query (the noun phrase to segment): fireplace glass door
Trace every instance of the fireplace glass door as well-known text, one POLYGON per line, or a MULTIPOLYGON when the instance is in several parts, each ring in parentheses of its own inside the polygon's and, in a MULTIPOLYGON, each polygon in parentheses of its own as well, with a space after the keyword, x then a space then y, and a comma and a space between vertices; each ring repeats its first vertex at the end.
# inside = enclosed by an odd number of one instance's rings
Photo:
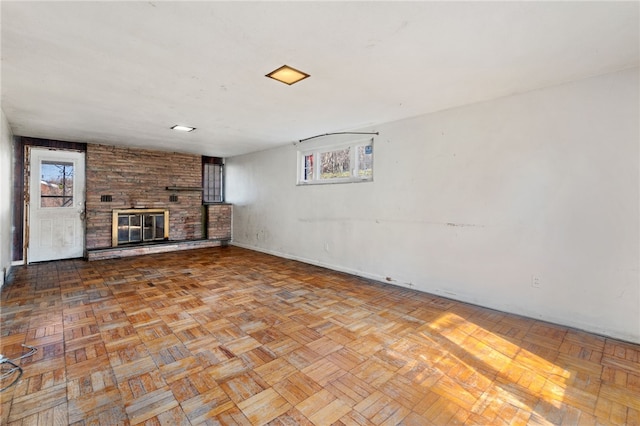
POLYGON ((114 212, 114 218, 117 222, 117 237, 114 246, 118 245, 159 241, 167 239, 167 232, 168 212, 164 211, 129 211, 114 212))

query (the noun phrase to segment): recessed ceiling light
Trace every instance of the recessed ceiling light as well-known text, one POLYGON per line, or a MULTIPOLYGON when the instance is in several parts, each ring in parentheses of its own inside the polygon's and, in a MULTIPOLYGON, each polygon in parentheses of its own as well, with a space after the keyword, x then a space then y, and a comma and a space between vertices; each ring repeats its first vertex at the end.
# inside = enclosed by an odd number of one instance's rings
POLYGON ((196 129, 193 127, 184 126, 180 125, 174 125, 171 129, 179 131, 190 132, 194 130, 196 129))
POLYGON ((310 75, 295 69, 284 64, 283 66, 277 69, 266 75, 268 77, 284 83, 290 85, 300 81, 310 76, 310 75))

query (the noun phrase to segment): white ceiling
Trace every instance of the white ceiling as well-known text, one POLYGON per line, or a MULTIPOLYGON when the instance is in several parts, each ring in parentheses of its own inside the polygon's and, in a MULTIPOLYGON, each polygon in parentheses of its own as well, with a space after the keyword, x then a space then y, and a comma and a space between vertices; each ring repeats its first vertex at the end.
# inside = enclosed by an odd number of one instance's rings
POLYGON ((16 135, 141 147, 222 156, 231 156, 269 148, 323 133, 355 129, 631 67, 639 64, 639 3, 583 2, 130 2, 34 2, 1 1, 2 107, 16 135), (285 63, 312 75, 297 85, 287 86, 264 76, 285 63), (197 127, 193 133, 180 133, 168 129, 175 123, 197 127))

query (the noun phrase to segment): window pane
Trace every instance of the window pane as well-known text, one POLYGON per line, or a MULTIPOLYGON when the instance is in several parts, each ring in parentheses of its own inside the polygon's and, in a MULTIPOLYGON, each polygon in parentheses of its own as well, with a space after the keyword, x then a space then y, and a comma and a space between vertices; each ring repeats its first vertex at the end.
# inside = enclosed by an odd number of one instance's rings
POLYGON ((373 174, 373 145, 366 145, 357 147, 358 159, 358 169, 357 171, 358 177, 365 178, 370 178, 373 174))
POLYGON ((321 153, 321 174, 320 178, 324 179, 347 178, 351 176, 350 169, 350 148, 321 153))
POLYGON ((222 171, 222 167, 217 164, 213 166, 213 173, 214 177, 213 182, 213 200, 217 202, 222 201, 221 196, 221 189, 222 171))
POLYGON ((223 197, 222 193, 223 189, 223 166, 220 164, 204 163, 203 184, 203 202, 223 202, 223 197))
POLYGON ((213 180, 213 175, 211 172, 212 167, 208 164, 206 164, 204 168, 204 200, 208 202, 212 197, 212 192, 211 192, 213 180))
POLYGON ((73 207, 73 183, 74 170, 73 163, 55 162, 42 161, 40 170, 41 174, 40 191, 40 206, 45 208, 50 207, 73 207))
POLYGON ((313 164, 313 154, 309 154, 311 155, 305 155, 304 158, 304 173, 303 178, 306 182, 307 181, 313 180, 314 162, 313 164))

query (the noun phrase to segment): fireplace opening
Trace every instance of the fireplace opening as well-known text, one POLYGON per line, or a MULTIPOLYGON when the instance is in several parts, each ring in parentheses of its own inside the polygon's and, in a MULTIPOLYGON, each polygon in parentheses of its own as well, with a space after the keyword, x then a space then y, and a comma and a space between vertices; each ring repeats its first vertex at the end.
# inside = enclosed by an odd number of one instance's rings
POLYGON ((113 214, 112 247, 124 245, 138 244, 150 242, 168 240, 169 236, 169 211, 165 209, 129 209, 125 210, 114 210, 113 214))

